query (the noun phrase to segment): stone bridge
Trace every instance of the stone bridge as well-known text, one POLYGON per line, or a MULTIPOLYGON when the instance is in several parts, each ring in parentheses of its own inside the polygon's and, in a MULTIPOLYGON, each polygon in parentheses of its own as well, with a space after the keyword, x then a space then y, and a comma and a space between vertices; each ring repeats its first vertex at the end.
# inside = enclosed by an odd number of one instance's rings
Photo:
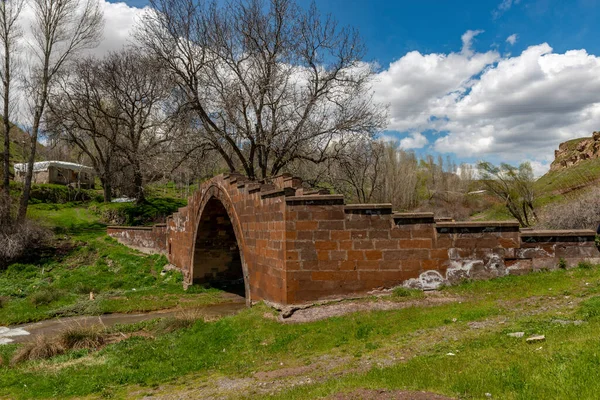
POLYGON ((466 279, 482 279, 574 265, 583 261, 600 263, 600 254, 595 247, 595 231, 546 231, 520 230, 517 222, 453 222, 446 219, 434 219, 433 213, 393 213, 391 204, 345 204, 343 196, 304 189, 301 179, 286 175, 274 178, 268 183, 252 181, 239 174, 224 174, 205 182, 188 200, 188 205, 167 219, 167 223, 148 227, 108 227, 108 234, 125 244, 145 252, 166 254, 170 262, 183 271, 185 285, 207 283, 244 294, 248 303, 262 300, 281 305, 297 304, 364 293, 374 290, 402 285, 422 289, 432 289, 466 279))

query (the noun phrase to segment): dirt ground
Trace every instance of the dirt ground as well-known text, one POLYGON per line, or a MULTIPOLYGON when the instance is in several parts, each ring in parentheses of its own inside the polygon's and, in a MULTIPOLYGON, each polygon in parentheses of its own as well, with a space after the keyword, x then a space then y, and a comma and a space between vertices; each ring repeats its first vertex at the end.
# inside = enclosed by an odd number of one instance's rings
POLYGON ((450 296, 443 292, 432 291, 430 292, 425 292, 425 297, 418 299, 404 299, 400 298, 396 301, 392 301, 380 299, 376 301, 360 300, 346 300, 319 305, 311 306, 300 308, 292 312, 288 310, 281 313, 280 320, 286 323, 305 323, 344 315, 355 312, 376 311, 384 311, 414 307, 429 307, 454 302, 460 301, 460 298, 450 296))

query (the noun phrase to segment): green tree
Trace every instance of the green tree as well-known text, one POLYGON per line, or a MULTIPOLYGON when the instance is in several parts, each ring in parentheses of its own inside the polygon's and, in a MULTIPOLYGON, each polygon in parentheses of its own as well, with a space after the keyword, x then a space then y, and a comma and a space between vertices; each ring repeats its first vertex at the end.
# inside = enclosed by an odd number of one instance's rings
POLYGON ((502 162, 499 167, 487 162, 483 161, 478 163, 478 169, 482 180, 487 190, 493 195, 504 202, 511 215, 515 217, 522 227, 526 227, 531 226, 537 219, 534 205, 535 199, 535 192, 533 186, 535 180, 530 163, 527 162, 520 164, 518 168, 502 162))

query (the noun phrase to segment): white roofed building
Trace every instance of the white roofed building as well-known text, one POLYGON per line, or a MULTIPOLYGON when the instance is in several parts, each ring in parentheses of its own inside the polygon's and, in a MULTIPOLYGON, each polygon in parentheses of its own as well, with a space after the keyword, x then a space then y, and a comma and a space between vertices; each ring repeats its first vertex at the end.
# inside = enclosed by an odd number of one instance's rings
MULTIPOLYGON (((44 161, 34 163, 33 168, 33 183, 46 183, 68 185, 74 185, 83 188, 94 188, 94 184, 95 178, 94 169, 83 165, 69 162, 59 161, 44 161)), ((27 163, 14 164, 15 180, 23 183, 27 170, 27 163)))

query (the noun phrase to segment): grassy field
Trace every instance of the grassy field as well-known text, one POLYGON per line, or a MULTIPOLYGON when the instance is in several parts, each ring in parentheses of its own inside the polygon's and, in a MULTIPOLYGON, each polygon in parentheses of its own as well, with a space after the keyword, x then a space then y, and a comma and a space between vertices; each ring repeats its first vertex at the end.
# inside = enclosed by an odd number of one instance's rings
POLYGON ((183 291, 180 272, 160 273, 167 262, 165 256, 141 254, 126 247, 105 235, 106 226, 99 221, 99 216, 91 211, 86 204, 67 203, 63 204, 35 204, 30 207, 30 216, 37 219, 55 232, 56 236, 53 247, 40 254, 34 254, 20 263, 12 264, 4 271, 0 271, 0 326, 36 321, 60 316, 83 315, 96 315, 104 313, 146 311, 177 307, 190 307, 219 301, 220 292, 212 289, 195 288, 187 291, 183 291), (96 297, 94 301, 89 300, 89 292, 94 292, 96 297))
MULTIPOLYGON (((485 392, 502 399, 546 399, 595 398, 600 388, 600 340, 597 333, 600 328, 600 269, 584 266, 567 271, 561 270, 464 284, 443 290, 442 295, 453 301, 435 306, 415 305, 398 310, 363 312, 302 324, 283 324, 273 319, 271 310, 262 305, 213 322, 197 321, 192 326, 164 334, 156 333, 134 336, 96 351, 72 351, 52 359, 0 367, 0 392, 9 398, 79 397, 83 396, 125 398, 165 394, 195 398, 216 397, 301 399, 316 398, 359 387, 426 390, 463 398, 485 398, 485 392), (522 338, 509 337, 506 333, 546 334, 545 342, 529 344, 522 338), (225 379, 230 384, 222 386, 217 383, 225 379)), ((362 300, 366 302, 395 301, 418 301, 413 296, 400 293, 389 298, 362 300)), ((18 346, 5 346, 0 353, 5 360, 10 359, 18 346)))

